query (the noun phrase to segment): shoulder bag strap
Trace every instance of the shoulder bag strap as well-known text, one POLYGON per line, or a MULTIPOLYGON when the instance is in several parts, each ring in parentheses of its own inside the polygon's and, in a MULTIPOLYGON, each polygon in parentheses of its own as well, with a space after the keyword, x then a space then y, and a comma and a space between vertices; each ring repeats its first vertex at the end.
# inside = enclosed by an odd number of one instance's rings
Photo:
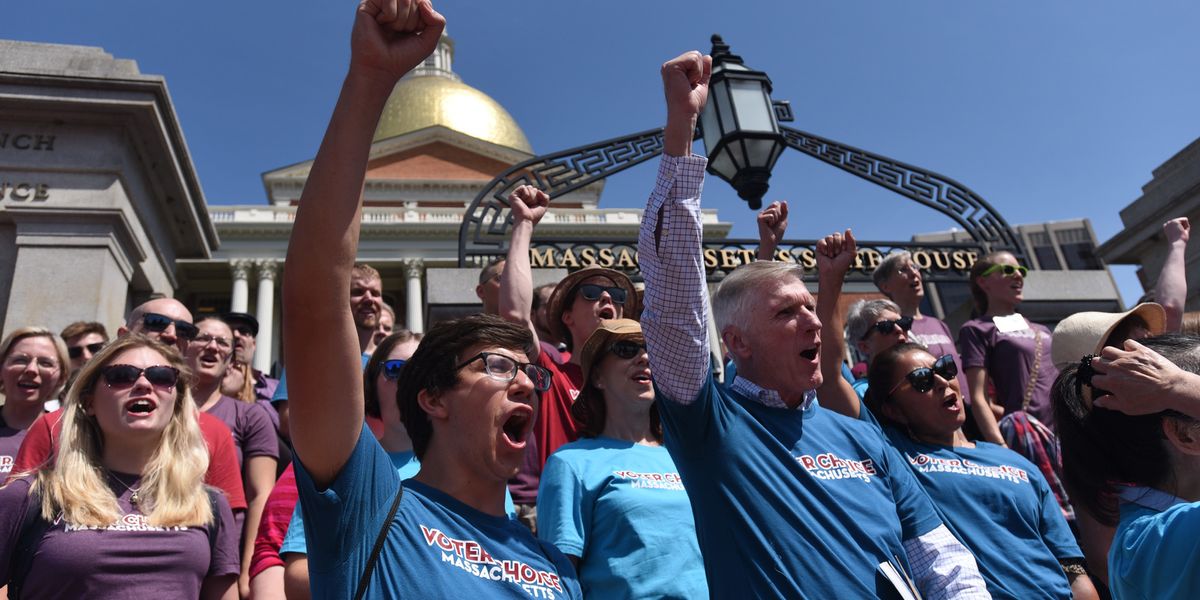
POLYGON ((1022 406, 1022 410, 1027 412, 1029 407, 1038 378, 1040 367, 1043 339, 1041 332, 1031 322, 1030 327, 1035 331, 1035 354, 1029 380, 1027 382, 1024 392, 1022 406))
POLYGON ((354 597, 355 600, 361 600, 365 595, 369 582, 372 573, 387 536, 391 524, 398 510, 404 490, 403 482, 401 482, 386 519, 384 520, 371 553, 358 583, 354 597))

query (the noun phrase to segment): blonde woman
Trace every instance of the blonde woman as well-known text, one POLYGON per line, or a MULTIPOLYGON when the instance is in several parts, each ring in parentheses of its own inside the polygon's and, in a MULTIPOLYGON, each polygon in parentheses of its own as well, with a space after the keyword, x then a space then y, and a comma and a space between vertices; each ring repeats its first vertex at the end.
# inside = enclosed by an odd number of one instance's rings
POLYGON ((21 444, 30 426, 44 411, 45 403, 58 395, 66 381, 68 357, 65 345, 50 330, 40 327, 25 327, 13 331, 0 344, 0 391, 5 397, 5 403, 0 409, 0 482, 10 473, 21 444))
POLYGON ((0 585, 9 585, 9 597, 129 598, 136 597, 235 599, 238 568, 237 531, 225 496, 202 485, 209 458, 196 419, 196 407, 189 391, 189 375, 177 350, 142 336, 132 336, 118 339, 83 367, 65 402, 58 461, 12 481, 0 491, 0 585))

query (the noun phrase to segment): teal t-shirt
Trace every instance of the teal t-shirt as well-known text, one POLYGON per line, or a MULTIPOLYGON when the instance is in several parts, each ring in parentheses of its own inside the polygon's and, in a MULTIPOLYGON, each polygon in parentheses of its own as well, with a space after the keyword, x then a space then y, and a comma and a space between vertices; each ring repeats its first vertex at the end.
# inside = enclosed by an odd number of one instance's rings
POLYGON ((719 598, 765 597, 776 598, 878 598, 888 586, 876 576, 880 563, 898 559, 907 572, 912 573, 902 542, 930 532, 941 524, 929 500, 902 459, 871 424, 838 415, 815 404, 804 410, 768 407, 714 383, 712 377, 693 402, 683 406, 664 397, 660 391, 657 400, 666 433, 666 445, 680 473, 692 505, 711 594, 719 598))
MULTIPOLYGON (((410 479, 403 482, 404 493, 371 576, 366 596, 372 598, 524 598, 553 599, 582 597, 572 564, 551 544, 538 541, 523 525, 507 517, 485 514, 440 491, 410 479)), ((402 483, 395 465, 364 425, 352 454, 328 489, 318 491, 298 456, 294 464, 299 498, 306 524, 311 597, 343 600, 352 598, 383 522, 402 483)))
MULTIPOLYGON (((299 502, 295 507, 283 542, 279 551, 280 555, 290 553, 307 554, 307 546, 303 514, 299 502)), ((401 481, 414 477, 420 470, 420 462, 412 451, 388 452, 387 454, 396 468, 401 481)), ((515 518, 515 510, 511 497, 506 488, 505 493, 505 509, 510 518, 515 518)))
POLYGON ((888 437, 905 458, 947 524, 974 555, 989 592, 997 599, 1072 598, 1070 586, 1059 561, 1083 556, 1063 516, 1053 492, 1036 466, 1011 450, 985 442, 976 442, 975 448, 942 446, 915 442, 902 433, 887 427, 888 437))
POLYGON ((566 554, 581 557, 578 567, 580 587, 588 599, 667 598, 708 598, 708 592, 689 499, 671 457, 664 447, 643 445, 605 437, 581 439, 563 446, 550 456, 542 473, 538 497, 538 535, 566 554))
POLYGON ((1200 502, 1186 502, 1160 491, 1143 487, 1130 487, 1121 492, 1120 517, 1108 558, 1110 591, 1115 600, 1138 599, 1200 599, 1200 502))

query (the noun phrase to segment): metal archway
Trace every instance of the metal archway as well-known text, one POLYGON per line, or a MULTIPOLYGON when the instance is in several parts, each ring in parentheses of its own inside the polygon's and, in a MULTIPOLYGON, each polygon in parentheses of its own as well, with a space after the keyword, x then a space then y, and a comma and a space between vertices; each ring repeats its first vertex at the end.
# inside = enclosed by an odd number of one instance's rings
MULTIPOLYGON (((528 184, 543 190, 553 199, 642 163, 663 153, 663 133, 658 128, 532 158, 507 169, 483 187, 467 209, 459 234, 459 267, 466 267, 482 258, 504 255, 512 221, 506 197, 518 186, 528 184)), ((944 175, 803 131, 781 126, 780 130, 787 146, 946 215, 965 230, 984 252, 1007 250, 1022 259, 1024 254, 1018 237, 1003 217, 979 195, 964 185, 944 175)))

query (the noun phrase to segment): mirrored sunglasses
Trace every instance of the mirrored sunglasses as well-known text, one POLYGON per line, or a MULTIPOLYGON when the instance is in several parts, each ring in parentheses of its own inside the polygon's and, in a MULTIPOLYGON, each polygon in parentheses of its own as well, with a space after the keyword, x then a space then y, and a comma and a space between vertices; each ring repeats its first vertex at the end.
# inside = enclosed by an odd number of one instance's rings
POLYGON ((383 362, 382 367, 382 373, 385 378, 392 381, 398 380, 407 361, 403 359, 391 359, 383 362))
POLYGON ((627 297, 627 291, 621 287, 610 287, 593 284, 582 284, 578 289, 581 296, 588 301, 594 301, 599 300, 604 292, 608 293, 613 303, 618 304, 625 304, 627 297))
POLYGON ((910 372, 890 390, 889 395, 894 392, 906 381, 919 393, 925 393, 933 389, 935 381, 934 375, 939 375, 944 381, 949 381, 957 377, 958 369, 952 355, 946 354, 937 359, 932 367, 920 367, 910 372))

